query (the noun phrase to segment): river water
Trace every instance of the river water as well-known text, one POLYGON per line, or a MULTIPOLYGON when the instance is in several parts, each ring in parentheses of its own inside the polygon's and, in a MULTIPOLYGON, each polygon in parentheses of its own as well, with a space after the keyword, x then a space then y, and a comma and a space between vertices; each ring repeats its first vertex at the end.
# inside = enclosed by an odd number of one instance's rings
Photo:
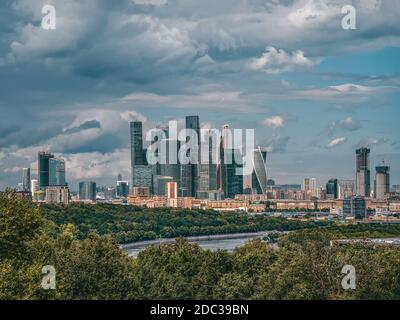
MULTIPOLYGON (((219 249, 222 250, 231 251, 238 247, 243 245, 250 240, 257 239, 261 238, 259 233, 253 235, 249 234, 242 237, 236 237, 232 239, 207 239, 193 240, 189 238, 188 241, 191 243, 196 243, 200 245, 204 249, 215 251, 219 249)), ((153 243, 147 243, 142 245, 138 245, 131 248, 123 248, 130 256, 135 257, 142 251, 148 247, 155 244, 153 243)))

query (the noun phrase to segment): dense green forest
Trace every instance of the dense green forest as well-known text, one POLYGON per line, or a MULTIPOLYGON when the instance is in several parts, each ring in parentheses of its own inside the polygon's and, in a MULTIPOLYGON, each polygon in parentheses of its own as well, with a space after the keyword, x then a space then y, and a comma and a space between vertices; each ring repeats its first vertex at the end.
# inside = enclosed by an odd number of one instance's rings
POLYGON ((58 225, 67 224, 72 224, 76 226, 78 239, 85 239, 91 231, 95 231, 101 235, 109 235, 119 243, 125 243, 146 240, 152 240, 160 237, 165 238, 234 233, 253 232, 271 230, 288 231, 309 228, 328 226, 328 222, 309 222, 291 221, 284 218, 277 218, 260 215, 253 216, 241 213, 219 213, 215 211, 193 210, 163 208, 151 209, 117 205, 103 204, 90 205, 80 204, 74 204, 67 207, 46 205, 41 208, 45 218, 49 219, 58 225))
MULTIPOLYGON (((179 238, 176 243, 151 247, 141 252, 137 258, 132 258, 120 249, 116 241, 110 235, 102 236, 92 232, 80 240, 83 234, 72 224, 58 224, 45 217, 43 209, 17 197, 13 192, 0 193, 0 299, 235 299, 400 299, 400 249, 392 247, 375 247, 362 245, 340 246, 329 247, 328 239, 368 232, 368 226, 338 227, 336 233, 334 227, 319 229, 308 229, 296 231, 280 239, 278 251, 259 240, 250 242, 232 252, 204 250, 179 238), (41 270, 44 265, 53 265, 56 270, 56 289, 46 291, 41 287, 42 275, 41 270), (341 272, 344 265, 353 265, 356 271, 356 290, 344 290, 341 285, 344 276, 341 272)), ((394 234, 393 227, 381 226, 372 232, 394 234)))

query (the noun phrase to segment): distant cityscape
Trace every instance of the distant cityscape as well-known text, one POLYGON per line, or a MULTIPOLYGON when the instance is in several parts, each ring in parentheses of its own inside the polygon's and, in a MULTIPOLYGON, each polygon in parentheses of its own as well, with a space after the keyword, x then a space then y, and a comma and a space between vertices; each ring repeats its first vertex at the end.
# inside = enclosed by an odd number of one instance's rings
MULTIPOLYGON (((362 147, 355 151, 356 169, 354 180, 342 180, 333 178, 326 182, 325 187, 317 186, 317 179, 310 177, 304 178, 303 184, 279 185, 269 176, 267 161, 267 149, 261 146, 254 148, 251 155, 253 172, 248 176, 237 174, 237 169, 244 165, 236 161, 241 151, 230 146, 227 140, 228 125, 223 126, 221 137, 216 146, 210 146, 208 157, 211 159, 212 147, 217 147, 220 159, 216 162, 190 164, 172 163, 168 158, 166 163, 149 164, 144 143, 142 121, 130 122, 131 176, 129 180, 118 174, 114 187, 97 186, 95 181, 80 181, 77 193, 72 192, 66 180, 67 166, 64 159, 58 158, 49 151, 38 152, 38 166, 37 179, 31 179, 31 168, 23 168, 22 179, 17 188, 19 193, 23 194, 37 202, 67 205, 71 202, 81 202, 90 203, 101 202, 152 207, 173 207, 210 209, 224 211, 264 212, 266 209, 275 210, 311 210, 319 211, 324 210, 341 217, 350 217, 367 218, 372 212, 386 216, 400 213, 400 185, 390 185, 390 166, 383 161, 376 167, 372 186, 371 187, 370 148, 362 147)), ((185 127, 195 131, 200 138, 200 116, 186 116, 185 127)), ((168 136, 168 127, 162 127, 166 137, 164 144, 181 143, 168 136)), ((195 157, 201 157, 200 151, 195 157)))

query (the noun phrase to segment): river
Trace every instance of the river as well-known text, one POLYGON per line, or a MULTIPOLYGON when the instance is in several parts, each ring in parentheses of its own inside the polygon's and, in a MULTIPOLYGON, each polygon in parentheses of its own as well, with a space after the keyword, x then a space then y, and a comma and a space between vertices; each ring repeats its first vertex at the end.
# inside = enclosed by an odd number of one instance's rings
MULTIPOLYGON (((248 233, 234 234, 214 235, 210 236, 205 236, 191 237, 185 238, 191 243, 197 243, 201 247, 212 251, 221 250, 231 251, 238 247, 242 246, 248 241, 255 239, 261 239, 268 233, 277 231, 269 231, 267 232, 248 233)), ((176 241, 173 239, 160 239, 156 240, 140 242, 123 245, 120 247, 127 252, 129 256, 136 257, 139 253, 145 249, 150 246, 155 245, 162 243, 172 243, 176 241)))

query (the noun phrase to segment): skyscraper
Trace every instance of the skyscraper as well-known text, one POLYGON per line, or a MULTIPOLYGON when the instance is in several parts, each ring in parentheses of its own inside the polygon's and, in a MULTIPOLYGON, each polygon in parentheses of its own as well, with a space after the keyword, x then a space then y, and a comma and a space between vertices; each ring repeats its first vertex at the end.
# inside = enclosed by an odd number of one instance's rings
POLYGON ((328 199, 338 199, 338 179, 330 179, 326 185, 326 195, 328 199))
MULTIPOLYGON (((195 196, 198 184, 198 164, 188 163, 190 164, 182 164, 180 170, 180 195, 186 197, 191 197, 195 196)), ((198 116, 186 116, 185 121, 185 125, 186 129, 190 129, 196 132, 197 136, 190 136, 191 143, 196 147, 191 150, 188 150, 187 156, 199 159, 199 151, 198 149, 200 145, 200 125, 198 116), (197 143, 197 149, 196 145, 197 143)), ((189 139, 189 137, 187 137, 187 142, 189 139)))
POLYGON ((362 148, 356 150, 356 194, 359 196, 370 197, 371 190, 370 183, 370 162, 369 158, 370 154, 370 149, 362 147, 362 148))
POLYGON ((386 194, 390 192, 390 167, 384 164, 384 161, 382 164, 376 167, 376 174, 375 179, 374 190, 375 198, 378 199, 384 199, 386 195, 386 194))
POLYGON ((243 194, 243 174, 238 174, 237 169, 238 169, 243 167, 241 150, 237 149, 224 149, 224 156, 222 159, 221 167, 222 175, 221 173, 222 183, 222 189, 224 192, 224 198, 234 198, 238 194, 243 194))
POLYGON ((31 183, 30 168, 23 168, 22 181, 23 187, 23 191, 31 192, 31 183))
POLYGON ((116 196, 122 198, 124 198, 128 196, 129 192, 129 182, 127 181, 117 181, 116 192, 116 196))
POLYGON ((49 163, 50 159, 54 158, 54 155, 50 153, 46 152, 39 152, 38 155, 38 170, 39 188, 43 189, 49 186, 49 163))
POLYGON ((265 194, 267 187, 267 169, 266 165, 267 151, 265 148, 258 147, 257 149, 253 150, 253 163, 252 184, 252 188, 256 190, 258 194, 265 194))
POLYGON ((65 162, 63 159, 57 158, 50 158, 49 161, 49 186, 65 186, 67 185, 66 180, 66 175, 65 162))
POLYGON ((145 149, 143 147, 143 143, 142 122, 136 121, 130 123, 131 150, 131 165, 132 183, 132 187, 147 187, 152 189, 152 168, 148 165, 146 155, 145 149))
POLYGON ((216 190, 217 188, 217 164, 213 160, 213 152, 215 153, 215 147, 217 146, 213 145, 212 137, 210 136, 206 137, 206 140, 208 137, 208 151, 206 155, 203 155, 205 160, 207 155, 207 163, 200 163, 198 166, 198 187, 196 195, 199 198, 209 198, 209 191, 216 190))
POLYGON ((92 181, 85 181, 79 183, 79 199, 82 200, 87 200, 96 201, 96 183, 92 181))

